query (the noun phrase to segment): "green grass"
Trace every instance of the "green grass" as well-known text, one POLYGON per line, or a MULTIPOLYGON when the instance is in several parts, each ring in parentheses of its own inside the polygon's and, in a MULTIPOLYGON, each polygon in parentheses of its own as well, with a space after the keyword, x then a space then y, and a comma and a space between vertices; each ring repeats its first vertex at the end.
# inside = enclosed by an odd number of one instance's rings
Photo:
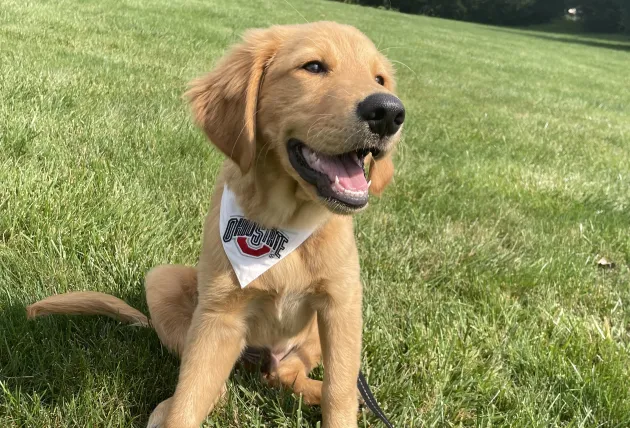
MULTIPOLYGON (((308 20, 328 19, 353 24, 367 33, 398 67, 399 91, 408 111, 404 141, 397 155, 395 185, 356 220, 365 289, 363 367, 385 411, 399 427, 490 426, 543 427, 630 427, 630 92, 628 88, 629 42, 497 28, 400 14, 328 1, 290 2, 308 20), (595 265, 601 255, 617 263, 615 269, 603 270, 595 265)), ((193 126, 181 97, 188 80, 206 71, 245 28, 303 21, 286 1, 84 0, 37 1, 3 0, 0 9, 0 427, 143 426, 154 406, 174 392, 179 362, 160 347, 156 334, 101 318, 52 317, 27 323, 23 307, 42 297, 71 290, 98 290, 114 294, 145 310, 142 282, 144 273, 158 263, 196 263, 203 219, 221 159, 193 126)), ((316 427, 321 411, 301 404, 291 394, 263 387, 254 375, 238 371, 231 377, 229 401, 209 417, 207 426, 316 427)), ((370 415, 361 420, 364 426, 379 426, 370 415)))

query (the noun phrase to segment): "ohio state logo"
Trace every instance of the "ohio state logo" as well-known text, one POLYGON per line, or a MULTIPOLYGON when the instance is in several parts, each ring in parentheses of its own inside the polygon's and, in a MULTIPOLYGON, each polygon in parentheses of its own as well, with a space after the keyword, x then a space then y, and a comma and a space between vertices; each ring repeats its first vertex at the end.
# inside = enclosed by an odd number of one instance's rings
POLYGON ((224 233, 222 239, 226 244, 236 238, 236 243, 239 250, 243 255, 255 258, 266 256, 273 258, 281 258, 281 251, 285 249, 285 245, 289 240, 285 234, 275 229, 266 229, 262 228, 255 223, 245 218, 236 216, 229 219, 224 233))

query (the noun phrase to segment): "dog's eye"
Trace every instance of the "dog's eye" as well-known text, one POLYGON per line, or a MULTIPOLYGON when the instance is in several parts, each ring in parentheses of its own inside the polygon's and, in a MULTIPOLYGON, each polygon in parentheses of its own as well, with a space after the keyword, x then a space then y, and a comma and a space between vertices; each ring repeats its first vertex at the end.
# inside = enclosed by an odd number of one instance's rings
POLYGON ((318 61, 311 61, 302 66, 302 68, 313 74, 325 73, 327 70, 325 66, 322 62, 318 61))
POLYGON ((380 85, 383 86, 384 84, 384 78, 382 76, 378 75, 375 78, 376 82, 380 85))

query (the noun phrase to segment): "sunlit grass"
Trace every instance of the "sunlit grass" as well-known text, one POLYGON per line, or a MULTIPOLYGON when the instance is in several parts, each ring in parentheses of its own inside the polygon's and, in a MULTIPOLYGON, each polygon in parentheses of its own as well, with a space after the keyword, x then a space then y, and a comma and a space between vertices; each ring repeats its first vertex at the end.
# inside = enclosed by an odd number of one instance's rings
MULTIPOLYGON (((408 111, 404 142, 398 152, 395 184, 356 221, 365 287, 364 369, 378 399, 397 426, 514 426, 621 427, 630 425, 629 323, 630 275, 630 92, 628 88, 629 42, 479 26, 321 1, 306 2, 286 1, 29 1, 4 0, 0 14, 0 426, 143 426, 154 406, 174 392, 178 363, 161 348, 155 333, 100 318, 54 317, 27 323, 23 307, 46 295, 71 290, 97 290, 112 293, 145 310, 142 277, 152 266, 163 263, 196 263, 203 220, 221 158, 192 125, 181 95, 188 81, 206 71, 245 28, 325 18, 359 26, 396 63, 400 94, 408 111), (615 269, 600 269, 595 263, 601 255, 615 262, 615 269)), ((303 405, 291 394, 264 387, 253 374, 238 372, 231 379, 229 402, 210 416, 208 426, 315 427, 320 417, 319 409, 303 405)), ((377 423, 368 415, 365 426, 377 423)))

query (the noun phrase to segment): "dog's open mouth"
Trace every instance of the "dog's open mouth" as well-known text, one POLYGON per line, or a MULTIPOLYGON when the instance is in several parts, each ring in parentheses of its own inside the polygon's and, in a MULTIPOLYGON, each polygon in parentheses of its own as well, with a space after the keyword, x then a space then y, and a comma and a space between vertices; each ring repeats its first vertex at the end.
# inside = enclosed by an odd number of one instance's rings
POLYGON ((367 181, 364 166, 364 158, 369 153, 377 157, 381 152, 376 148, 364 148, 349 152, 336 155, 328 155, 314 151, 297 139, 290 139, 287 146, 290 160, 293 167, 304 180, 316 187, 320 196, 331 202, 341 203, 346 209, 356 210, 364 207, 368 201, 368 191, 371 183, 367 181))

